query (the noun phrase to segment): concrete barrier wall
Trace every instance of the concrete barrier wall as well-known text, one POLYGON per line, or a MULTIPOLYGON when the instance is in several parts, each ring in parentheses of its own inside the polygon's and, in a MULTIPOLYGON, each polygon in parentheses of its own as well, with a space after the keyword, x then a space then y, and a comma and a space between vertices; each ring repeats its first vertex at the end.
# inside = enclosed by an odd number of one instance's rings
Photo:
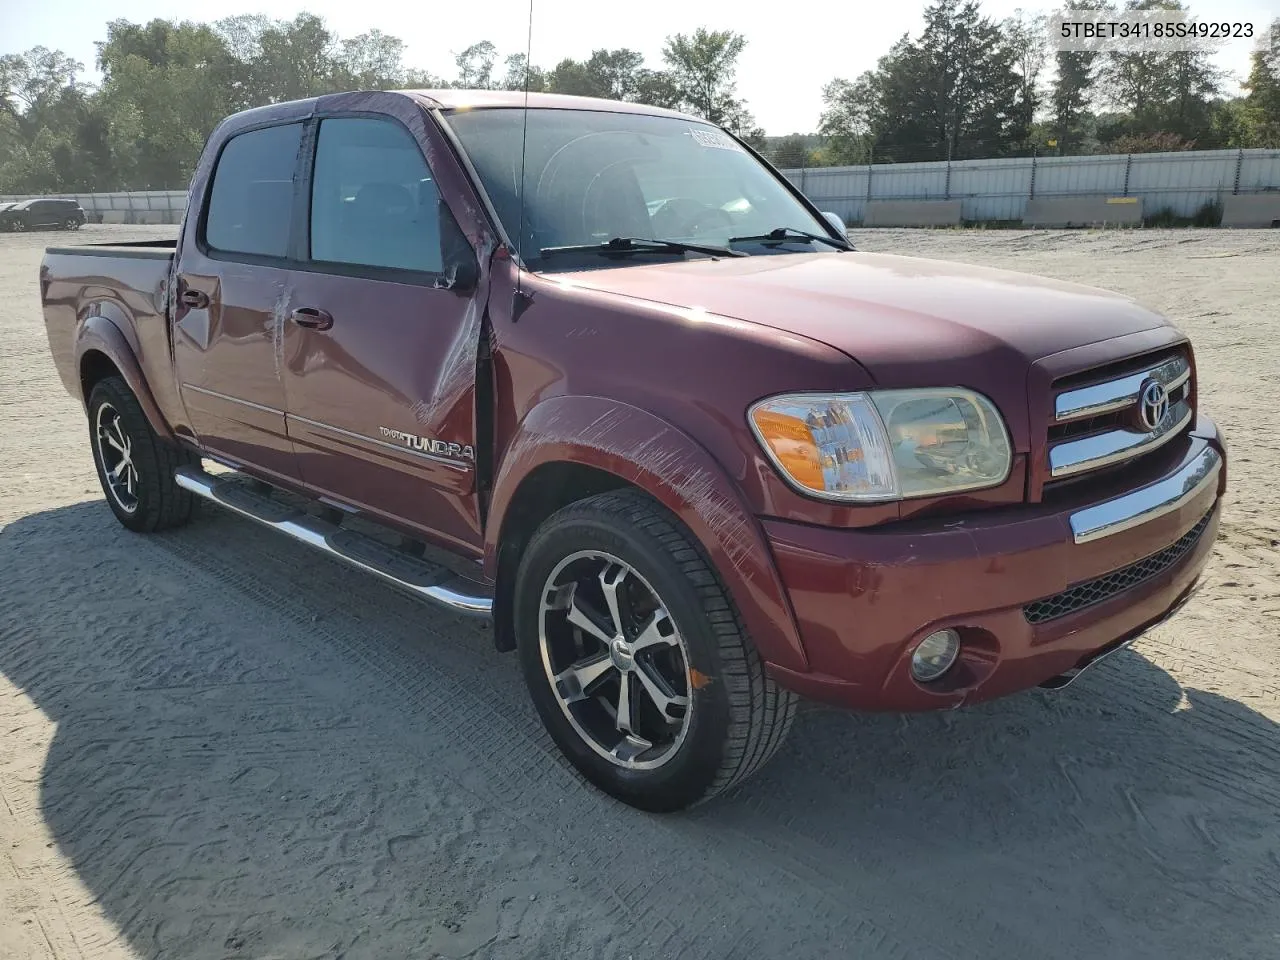
POLYGON ((1022 221, 1025 226, 1058 227, 1110 225, 1138 225, 1142 223, 1143 207, 1142 198, 1094 196, 1088 197, 1041 198, 1029 200, 1022 221))
POLYGON ((883 226, 919 227, 959 225, 961 218, 961 200, 928 200, 918 201, 896 200, 873 200, 866 204, 862 225, 866 227, 883 226))
POLYGON ((1222 226, 1242 228, 1251 227, 1273 227, 1280 221, 1280 192, 1254 194, 1243 194, 1224 197, 1222 226))

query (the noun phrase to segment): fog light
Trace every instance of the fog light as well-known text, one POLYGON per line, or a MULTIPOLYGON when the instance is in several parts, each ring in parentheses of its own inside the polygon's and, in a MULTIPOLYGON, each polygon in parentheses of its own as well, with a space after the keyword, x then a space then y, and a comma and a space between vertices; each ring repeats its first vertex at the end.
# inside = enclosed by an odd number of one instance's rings
POLYGON ((960 649, 960 637, 955 629, 944 629, 932 633, 923 639, 912 654, 911 669, 914 678, 921 682, 929 682, 939 679, 952 667, 956 660, 960 649))

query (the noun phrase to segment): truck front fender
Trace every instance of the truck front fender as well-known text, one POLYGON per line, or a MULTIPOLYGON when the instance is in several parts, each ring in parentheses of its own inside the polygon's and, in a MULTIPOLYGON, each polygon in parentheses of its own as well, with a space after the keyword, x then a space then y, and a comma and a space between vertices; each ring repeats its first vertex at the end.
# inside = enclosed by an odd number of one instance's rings
MULTIPOLYGON (((110 317, 111 313, 123 313, 116 304, 96 304, 92 312, 79 323, 74 352, 75 368, 81 378, 81 402, 87 407, 89 390, 84 388, 84 374, 86 367, 86 357, 93 353, 100 354, 115 367, 137 399, 151 427, 162 438, 172 441, 174 437, 147 384, 133 347, 120 326, 110 317)), ((127 327, 127 318, 121 317, 127 327)))
POLYGON ((762 528, 723 469, 705 448, 677 427, 641 409, 597 396, 558 396, 540 402, 525 416, 508 444, 495 480, 485 546, 486 575, 498 579, 498 549, 509 510, 523 481, 541 466, 552 463, 576 463, 604 471, 648 493, 674 513, 695 536, 732 598, 763 660, 801 672, 809 669, 791 607, 762 528))

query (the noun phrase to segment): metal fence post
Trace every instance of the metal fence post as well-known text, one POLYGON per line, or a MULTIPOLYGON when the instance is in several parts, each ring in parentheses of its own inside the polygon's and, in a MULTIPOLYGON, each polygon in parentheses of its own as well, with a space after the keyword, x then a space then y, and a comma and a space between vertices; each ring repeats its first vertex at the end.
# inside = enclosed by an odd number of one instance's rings
POLYGON ((873 152, 869 151, 867 169, 867 179, 866 196, 864 204, 863 220, 865 220, 867 215, 872 197, 872 178, 874 167, 874 157, 873 152))
POLYGON ((1239 191, 1239 187, 1243 160, 1243 148, 1239 148, 1238 150, 1233 183, 1233 195, 1237 195, 1239 191))
POLYGON ((945 192, 944 199, 949 200, 950 195, 952 152, 952 145, 950 137, 948 137, 947 148, 947 155, 945 175, 945 192))
POLYGON ((1132 154, 1126 154, 1126 164, 1124 176, 1123 196, 1127 197, 1129 194, 1130 173, 1132 164, 1132 154))
POLYGON ((1035 184, 1037 168, 1037 151, 1035 146, 1033 145, 1029 190, 1029 200, 1034 200, 1035 194, 1035 184))

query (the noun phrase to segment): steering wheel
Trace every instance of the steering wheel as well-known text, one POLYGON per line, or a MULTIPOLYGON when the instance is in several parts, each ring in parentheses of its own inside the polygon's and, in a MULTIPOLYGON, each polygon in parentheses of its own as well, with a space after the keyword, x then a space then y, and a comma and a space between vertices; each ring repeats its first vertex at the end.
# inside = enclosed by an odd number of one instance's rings
POLYGON ((693 198, 683 197, 676 197, 665 201, 660 208, 652 217, 652 226, 657 236, 691 236, 703 227, 718 225, 732 225, 732 220, 727 213, 693 198))
POLYGON ((697 236, 705 229, 717 227, 733 227, 733 218, 725 211, 716 207, 706 206, 685 219, 679 230, 679 235, 697 236))

